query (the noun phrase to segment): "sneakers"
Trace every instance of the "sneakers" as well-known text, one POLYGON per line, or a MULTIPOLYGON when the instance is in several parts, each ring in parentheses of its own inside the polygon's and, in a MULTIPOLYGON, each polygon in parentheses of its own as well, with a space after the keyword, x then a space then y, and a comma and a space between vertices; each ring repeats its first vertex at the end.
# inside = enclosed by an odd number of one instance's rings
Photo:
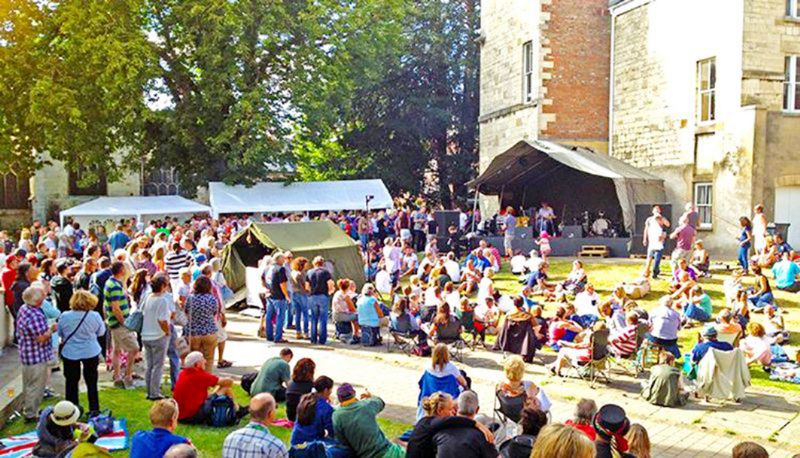
POLYGON ((304 336, 302 332, 298 331, 296 333, 296 339, 300 340, 304 339, 304 336))

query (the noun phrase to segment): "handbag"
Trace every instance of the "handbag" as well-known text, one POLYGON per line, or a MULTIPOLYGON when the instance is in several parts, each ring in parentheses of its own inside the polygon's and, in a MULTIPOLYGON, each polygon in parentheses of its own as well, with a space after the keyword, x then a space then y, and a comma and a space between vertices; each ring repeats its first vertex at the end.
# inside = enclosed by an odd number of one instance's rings
POLYGON ((138 309, 133 312, 125 319, 124 326, 130 330, 140 335, 142 330, 143 324, 143 313, 141 309, 138 309))
POLYGON ((68 341, 72 338, 81 326, 90 312, 86 311, 76 327, 65 339, 61 341, 58 348, 58 352, 59 356, 63 358, 62 352, 64 347, 68 341))
POLYGON ((97 436, 103 436, 112 433, 114 430, 114 418, 110 409, 106 409, 96 415, 89 417, 88 422, 94 430, 97 436))
POLYGON ((176 339, 175 345, 176 351, 181 358, 185 357, 191 350, 190 342, 191 332, 190 324, 191 322, 191 313, 190 311, 187 313, 183 312, 187 318, 186 323, 183 327, 183 336, 176 339))

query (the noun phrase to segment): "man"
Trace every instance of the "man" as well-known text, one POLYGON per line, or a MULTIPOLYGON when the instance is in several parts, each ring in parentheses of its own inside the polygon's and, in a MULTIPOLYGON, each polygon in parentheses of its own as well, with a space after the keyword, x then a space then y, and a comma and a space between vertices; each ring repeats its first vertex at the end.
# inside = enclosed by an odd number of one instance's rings
POLYGON ((264 362, 250 389, 250 395, 253 396, 260 393, 270 393, 277 402, 283 402, 286 398, 286 387, 291 379, 291 373, 289 364, 293 357, 293 353, 291 349, 287 348, 283 348, 280 352, 278 357, 271 358, 264 362))
POLYGON ((288 304, 290 297, 288 290, 288 277, 284 268, 285 258, 282 253, 278 252, 273 255, 273 264, 270 270, 269 278, 267 282, 270 293, 267 303, 267 307, 265 319, 266 331, 266 337, 268 341, 278 344, 287 342, 283 337, 284 320, 286 319, 288 304), (273 325, 273 317, 277 317, 273 325))
POLYGON ((327 326, 328 322, 329 298, 335 291, 335 285, 332 275, 328 270, 324 268, 325 260, 322 256, 316 256, 312 263, 314 267, 306 273, 306 282, 309 293, 308 302, 311 318, 310 342, 313 344, 325 345, 327 341, 327 326))
POLYGON ((189 440, 184 437, 174 434, 178 421, 179 414, 177 401, 170 399, 163 399, 155 402, 149 410, 149 419, 154 428, 150 431, 139 430, 135 433, 132 439, 130 458, 147 458, 162 457, 175 444, 190 444, 189 440))
POLYGON ((666 236, 665 229, 670 226, 670 222, 661 216, 661 207, 657 205, 652 208, 652 214, 645 222, 643 240, 643 244, 647 249, 647 258, 644 275, 646 277, 650 277, 652 265, 652 278, 657 279, 660 273, 660 263, 663 255, 664 243, 666 236))
POLYGON ((192 259, 191 255, 187 252, 181 250, 181 246, 179 242, 173 242, 170 247, 170 252, 166 255, 164 260, 166 269, 169 275, 172 291, 175 292, 180 288, 180 270, 191 266, 192 259))
POLYGON ((124 285, 127 278, 127 270, 124 263, 120 261, 114 261, 111 266, 111 277, 106 281, 103 291, 105 316, 108 329, 112 339, 114 352, 112 356, 114 385, 133 390, 133 371, 135 358, 139 348, 136 333, 128 329, 124 324, 130 313, 130 306, 124 285), (127 354, 127 361, 124 379, 120 378, 120 358, 123 352, 127 354))
POLYGON ((789 243, 785 241, 784 237, 780 234, 776 233, 774 237, 774 241, 779 254, 782 255, 785 253, 789 253, 792 260, 795 258, 794 254, 794 249, 789 243))
POLYGON ((721 342, 717 340, 717 329, 713 326, 706 326, 703 330, 702 335, 703 341, 696 344, 691 352, 691 360, 693 364, 698 364, 710 349, 713 348, 722 351, 733 351, 733 346, 727 342, 721 342))
POLYGON ((677 358, 681 357, 680 350, 677 344, 678 337, 677 335, 681 325, 681 317, 679 313, 673 309, 673 298, 667 295, 660 298, 660 304, 650 313, 650 320, 651 330, 646 336, 647 339, 663 348, 671 353, 677 358))
POLYGON ((535 294, 538 293, 542 294, 546 292, 551 291, 555 288, 555 285, 550 284, 547 282, 548 276, 547 274, 548 264, 543 261, 539 266, 538 270, 530 274, 527 279, 525 289, 531 293, 535 294))
POLYGON ((451 251, 447 255, 444 265, 445 270, 450 278, 454 283, 459 283, 461 280, 461 265, 457 262, 455 253, 451 251))
POLYGON ((224 441, 222 453, 223 458, 249 458, 253 457, 266 458, 288 458, 288 450, 281 440, 271 434, 268 428, 275 419, 276 401, 270 394, 264 393, 257 395, 251 399, 250 406, 251 421, 248 425, 229 434, 224 441))
POLYGON ((413 228, 413 246, 417 252, 423 251, 426 238, 425 232, 427 221, 427 211, 425 207, 423 207, 412 213, 413 228))
POLYGON ((56 262, 56 268, 57 274, 51 279, 50 283, 52 294, 53 305, 60 311, 63 313, 70 309, 69 302, 73 294, 73 287, 72 282, 68 277, 68 272, 71 268, 71 266, 67 259, 61 259, 56 262))
POLYGON ((638 325, 638 316, 634 311, 630 311, 625 314, 626 323, 626 327, 613 334, 608 341, 608 350, 618 357, 628 357, 636 351, 636 337, 638 325))
POLYGON ((93 257, 88 257, 84 259, 81 269, 75 277, 73 285, 75 290, 89 290, 92 275, 97 271, 98 261, 93 257))
POLYGON ((679 222, 679 226, 674 230, 670 236, 671 239, 676 240, 676 246, 671 255, 672 267, 675 271, 679 260, 689 260, 692 254, 694 246, 694 241, 696 234, 696 230, 689 222, 688 217, 682 216, 679 222))
POLYGON ((49 365, 55 357, 51 338, 56 330, 56 325, 48 326, 46 317, 41 308, 46 296, 45 290, 40 285, 32 285, 23 292, 23 299, 25 303, 20 309, 17 315, 16 328, 19 347, 19 354, 22 367, 24 404, 23 413, 26 422, 36 422, 38 418, 38 411, 44 395, 47 373, 50 369, 49 365))
MULTIPOLYGON (((436 447, 436 458, 495 458, 499 455, 494 445, 488 441, 484 433, 479 429, 473 426, 461 427, 444 429, 434 435, 433 440, 436 447)), ((458 399, 458 417, 474 420, 479 410, 479 402, 477 394, 472 390, 462 392, 458 399)))
POLYGON ((358 235, 362 250, 366 250, 370 235, 372 234, 372 225, 370 220, 368 216, 365 212, 362 212, 357 220, 356 226, 358 235))
MULTIPOLYGON (((209 395, 221 395, 234 399, 232 387, 234 381, 229 378, 221 378, 205 370, 206 362, 203 354, 198 351, 193 351, 187 355, 184 361, 184 367, 179 376, 173 392, 173 396, 178 405, 179 417, 179 422, 187 424, 205 424, 210 413, 205 407, 209 395), (212 387, 214 391, 208 393, 212 387)), ((240 418, 246 415, 247 407, 240 407, 236 414, 240 418)))
POLYGON ((363 458, 400 458, 405 456, 405 452, 399 445, 391 443, 386 437, 377 422, 377 415, 385 408, 385 403, 379 398, 373 397, 368 391, 361 395, 361 400, 357 400, 355 389, 348 383, 343 383, 337 390, 337 396, 340 406, 334 412, 332 418, 333 426, 336 439, 354 451, 356 456, 363 458))
POLYGON ((786 251, 781 255, 781 260, 773 265, 772 270, 775 280, 777 289, 789 292, 796 292, 800 291, 800 281, 798 281, 798 275, 800 275, 800 267, 795 262, 791 261, 791 256, 790 252, 786 251))
POLYGON ((510 259, 513 255, 513 243, 515 239, 515 230, 517 223, 517 221, 514 215, 514 211, 513 207, 509 206, 506 211, 506 214, 503 220, 504 230, 504 245, 506 257, 510 259))
POLYGON ((119 249, 124 249, 130 241, 130 237, 125 233, 125 226, 122 224, 116 224, 116 230, 109 235, 108 239, 108 243, 110 247, 110 252, 112 253, 119 249))
POLYGON ((390 275, 392 289, 398 286, 400 277, 403 257, 399 239, 392 239, 391 237, 387 237, 383 249, 383 256, 385 268, 390 275))
POLYGON ((693 203, 686 203, 684 207, 685 209, 684 213, 681 215, 680 219, 686 219, 687 223, 696 230, 698 225, 699 215, 693 203))
POLYGON ((197 451, 192 445, 188 444, 176 444, 171 447, 167 450, 163 456, 163 458, 197 458, 198 456, 197 451))

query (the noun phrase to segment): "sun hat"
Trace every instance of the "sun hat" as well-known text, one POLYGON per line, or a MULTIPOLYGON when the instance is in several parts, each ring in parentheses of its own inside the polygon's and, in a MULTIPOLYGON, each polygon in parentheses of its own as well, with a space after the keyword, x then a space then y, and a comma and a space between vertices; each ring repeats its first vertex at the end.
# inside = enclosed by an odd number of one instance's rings
POLYGON ((80 416, 80 412, 79 408, 69 401, 63 400, 55 404, 49 418, 58 426, 69 426, 75 424, 80 416))

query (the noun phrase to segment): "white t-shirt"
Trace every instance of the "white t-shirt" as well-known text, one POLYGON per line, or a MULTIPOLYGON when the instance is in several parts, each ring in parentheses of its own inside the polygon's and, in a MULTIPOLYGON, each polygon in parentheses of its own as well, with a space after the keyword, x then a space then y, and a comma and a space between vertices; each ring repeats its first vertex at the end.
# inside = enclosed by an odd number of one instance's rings
POLYGON ((165 294, 158 295, 150 294, 145 302, 143 310, 143 322, 141 336, 143 341, 151 341, 159 339, 165 336, 158 321, 164 321, 169 322, 170 318, 170 302, 165 294))
POLYGON ((488 321, 493 321, 495 310, 494 308, 490 309, 485 303, 479 303, 474 309, 474 315, 475 319, 485 322, 488 321))
POLYGON ((511 269, 513 274, 520 274, 524 273, 527 259, 521 255, 516 255, 511 258, 510 264, 511 262, 511 269))
POLYGON ((598 293, 589 293, 586 291, 582 291, 576 295, 574 302, 577 315, 591 315, 598 316, 598 311, 597 307, 600 300, 598 293))
POLYGON ((500 312, 504 313, 508 313, 513 312, 517 310, 513 300, 511 296, 503 294, 497 302, 497 308, 500 312))
POLYGON ((526 265, 527 269, 531 272, 535 272, 538 271, 543 261, 543 259, 537 256, 533 257, 534 256, 527 258, 526 265))
POLYGON ((479 303, 483 303, 486 297, 490 296, 490 290, 493 285, 493 282, 491 278, 484 276, 480 281, 478 285, 478 295, 477 299, 479 303))
POLYGON ((460 301, 461 297, 458 291, 454 290, 454 291, 446 295, 445 301, 450 307, 452 312, 456 310, 460 307, 460 301))
POLYGON ((429 373, 437 377, 444 377, 450 375, 452 375, 457 378, 461 376, 460 370, 451 362, 447 362, 443 367, 436 369, 432 367, 429 367, 425 370, 429 373))
POLYGON ((448 275, 454 283, 460 282, 461 278, 461 268, 459 263, 453 260, 447 260, 444 265, 444 267, 448 275))
POLYGON ((389 293, 391 290, 391 277, 389 273, 385 270, 379 270, 376 275, 375 284, 376 288, 382 293, 389 293))
POLYGON ((438 306, 440 302, 435 293, 435 289, 431 287, 425 290, 424 305, 427 306, 438 306))
POLYGON ((662 238, 664 231, 662 227, 653 215, 646 220, 646 226, 645 230, 647 231, 648 250, 662 250, 664 247, 664 242, 662 238))

